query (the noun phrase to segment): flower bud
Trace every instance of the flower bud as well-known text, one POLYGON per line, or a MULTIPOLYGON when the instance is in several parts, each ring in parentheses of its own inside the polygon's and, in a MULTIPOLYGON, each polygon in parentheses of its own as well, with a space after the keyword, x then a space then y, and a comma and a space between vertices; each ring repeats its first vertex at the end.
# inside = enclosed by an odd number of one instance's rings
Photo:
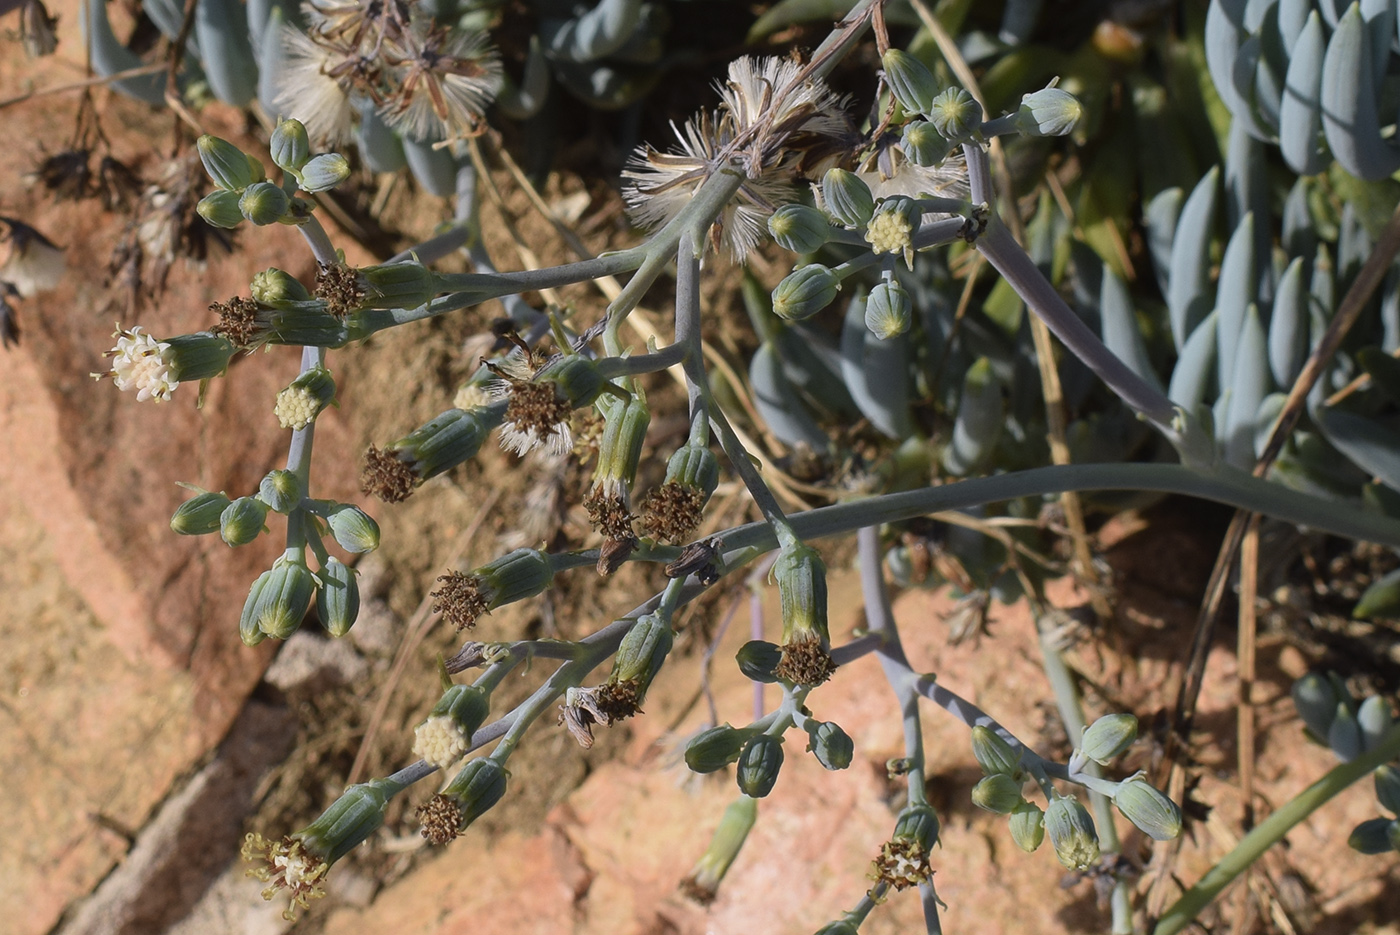
POLYGON ((591 405, 598 397, 607 381, 595 361, 578 354, 570 354, 553 361, 541 370, 535 379, 554 383, 558 392, 575 408, 591 405))
POLYGON ((278 268, 270 268, 254 275, 250 287, 251 297, 259 304, 279 309, 289 303, 306 302, 312 300, 313 296, 301 282, 290 274, 278 268))
POLYGON ((1169 840, 1179 835, 1182 825, 1182 815, 1178 806, 1144 779, 1137 777, 1131 777, 1118 785, 1117 791, 1113 795, 1114 802, 1119 811, 1136 827, 1155 840, 1160 841, 1169 840))
POLYGON ((351 786, 308 827, 293 834, 293 838, 302 840, 308 850, 320 857, 327 863, 333 863, 364 841, 383 824, 388 801, 404 787, 384 778, 351 786))
POLYGON ((1036 804, 1022 801, 1009 815, 1009 825, 1012 838, 1015 844, 1025 852, 1031 853, 1038 849, 1044 838, 1044 813, 1036 804))
POLYGON ((1131 714, 1122 713, 1107 715, 1096 720, 1090 727, 1085 730, 1081 744, 1081 750, 1085 756, 1101 765, 1106 765, 1129 748, 1136 738, 1138 727, 1137 719, 1131 714))
POLYGON ((971 795, 973 803, 983 809, 999 814, 1009 814, 1024 802, 1021 790, 1021 783, 1004 773, 995 773, 984 777, 975 785, 971 795))
POLYGON ((469 738, 479 729, 489 715, 490 705, 490 696, 484 689, 475 686, 461 685, 453 685, 444 693, 431 711, 431 716, 445 716, 451 719, 463 732, 469 738))
POLYGON ((273 510, 279 513, 288 514, 300 504, 305 494, 304 484, 301 479, 295 472, 284 469, 274 469, 267 474, 261 482, 258 497, 273 510))
POLYGON ((437 280, 435 274, 421 263, 414 261, 366 267, 357 271, 364 293, 362 307, 380 309, 400 308, 415 309, 427 304, 438 295, 437 280))
POLYGON ((1366 751, 1375 749, 1390 731, 1393 722, 1388 703, 1381 695, 1372 695, 1362 702, 1357 712, 1356 718, 1361 731, 1363 747, 1366 751))
POLYGON ((906 111, 912 113, 927 113, 930 109, 934 98, 939 92, 938 81, 927 67, 920 60, 906 52, 891 48, 882 56, 882 64, 887 82, 895 98, 906 111))
POLYGON ((169 338, 164 342, 169 348, 167 356, 170 377, 178 382, 209 379, 224 373, 236 349, 232 343, 222 336, 206 331, 169 338))
POLYGON ((656 614, 645 614, 639 618, 624 637, 616 654, 610 681, 631 683, 635 688, 639 702, 673 646, 674 636, 669 621, 656 614))
POLYGON ((1350 834, 1348 844, 1351 848, 1363 854, 1372 855, 1388 853, 1392 851, 1400 851, 1400 821, 1391 820, 1381 817, 1363 821, 1350 834))
POLYGON ((883 281, 872 288, 866 301, 864 319, 867 328, 877 339, 886 340, 908 332, 912 322, 912 301, 908 293, 898 281, 893 279, 883 281))
POLYGON ((937 813, 932 806, 920 804, 906 806, 898 816, 892 838, 896 840, 910 841, 919 844, 925 854, 929 853, 938 839, 940 831, 940 823, 937 813))
POLYGON ((687 765, 693 772, 708 773, 714 772, 737 760, 751 732, 734 728, 727 723, 703 731, 690 740, 686 747, 684 757, 687 765))
POLYGON ((987 775, 1002 774, 1014 777, 1020 776, 1020 753, 992 729, 978 724, 971 729, 971 744, 974 757, 987 775))
POLYGON ((1054 794, 1044 817, 1045 830, 1061 864, 1071 870, 1085 870, 1098 861, 1100 854, 1099 844, 1093 821, 1086 809, 1074 798, 1054 794))
POLYGON ((337 544, 347 552, 359 554, 372 551, 378 547, 380 540, 380 528, 374 519, 361 509, 354 505, 341 503, 334 506, 327 512, 326 518, 337 544))
POLYGON ((196 211, 207 223, 216 228, 227 229, 236 228, 245 218, 239 206, 242 193, 236 191, 218 190, 202 198, 196 205, 196 211))
POLYGON ((787 204, 780 207, 767 221, 769 231, 780 246, 799 254, 812 254, 829 240, 830 226, 826 217, 819 210, 800 204, 787 204))
POLYGON ((874 198, 867 184, 853 172, 838 168, 831 168, 823 177, 821 189, 825 209, 830 215, 847 228, 857 230, 866 226, 874 212, 874 198))
POLYGON ((232 501, 222 512, 220 518, 220 534, 224 542, 232 547, 244 545, 254 540, 261 532, 265 531, 265 522, 269 506, 254 497, 241 497, 232 501))
POLYGON ((501 764, 491 757, 479 757, 468 762, 447 787, 443 789, 442 794, 456 800, 461 806, 460 828, 466 827, 499 802, 505 793, 509 774, 501 764))
POLYGON ((433 709, 429 717, 415 728, 414 754, 445 771, 469 752, 472 738, 489 713, 489 695, 482 689, 470 686, 454 685, 445 692, 433 709))
POLYGON ((240 634, 247 645, 254 645, 262 639, 258 634, 284 640, 291 636, 299 627, 315 592, 315 580, 303 561, 285 556, 275 563, 272 569, 260 575, 251 588, 240 619, 240 634))
POLYGON ((215 185, 226 191, 240 191, 255 183, 262 176, 260 163, 257 172, 252 169, 253 160, 235 145, 218 137, 206 134, 199 138, 196 145, 203 166, 215 185))
POLYGON ((552 585, 554 570, 548 554, 535 549, 519 548, 475 570, 474 574, 478 579, 489 609, 493 609, 540 594, 552 585))
POLYGON ((311 158, 303 167, 297 177, 301 188, 308 193, 318 193, 334 188, 349 178, 351 172, 348 160, 343 155, 336 153, 326 153, 311 158))
POLYGON ((195 496, 184 502, 176 509, 170 521, 171 530, 180 535, 201 535, 211 533, 221 528, 221 515, 231 502, 225 494, 206 491, 201 491, 195 496))
POLYGON ((282 188, 270 182, 259 182, 246 187, 239 201, 239 209, 244 217, 256 225, 263 226, 280 221, 287 212, 289 205, 288 196, 282 188))
POLYGON ((883 200, 869 223, 864 238, 870 245, 873 253, 903 254, 907 265, 912 267, 913 249, 912 237, 920 224, 922 212, 915 200, 904 196, 896 195, 883 200))
POLYGON ((910 161, 920 166, 934 166, 940 164, 948 155, 951 150, 951 144, 936 129, 932 123, 920 119, 906 124, 901 139, 901 148, 910 161))
POLYGON ((269 145, 272 161, 281 169, 296 174, 303 168, 311 157, 309 136, 305 127, 300 120, 293 119, 281 119, 271 135, 269 145))
POLYGON ((390 450, 410 467, 419 481, 436 476, 474 457, 500 416, 492 410, 472 410, 450 409, 431 420, 409 435, 398 440, 390 446, 390 450))
POLYGON ((951 87, 935 96, 927 115, 937 131, 951 142, 958 143, 969 142, 977 137, 982 121, 982 109, 969 92, 959 87, 951 87))
POLYGON ((1363 753, 1363 743, 1360 725, 1348 704, 1342 702, 1337 705, 1336 714, 1328 730, 1327 743, 1337 757, 1343 762, 1348 762, 1363 753))
POLYGON ((1015 119, 1015 125, 1018 131, 1027 136, 1042 137, 1064 136, 1071 133, 1083 115, 1083 106, 1073 95, 1056 87, 1048 87, 1039 91, 1024 95, 1015 119))
POLYGON ((599 447, 593 487, 611 496, 625 496, 634 481, 651 416, 649 409, 644 398, 636 394, 624 402, 619 400, 607 407, 605 428, 599 447))
POLYGON ((1316 673, 1308 673, 1293 684, 1291 693, 1296 709, 1310 732, 1319 740, 1325 742, 1337 710, 1338 699, 1329 680, 1323 675, 1316 673))
POLYGON ((853 760, 854 750, 853 741, 841 727, 833 722, 821 722, 810 718, 805 727, 809 736, 809 749, 825 769, 834 771, 848 768, 853 760))
POLYGON ((833 270, 820 264, 809 264, 797 269, 782 280, 772 293, 772 304, 774 313, 785 320, 796 321, 810 317, 830 305, 841 286, 840 280, 833 270))
POLYGON ((283 428, 299 430, 314 422, 317 417, 334 399, 336 386, 328 370, 321 367, 314 367, 302 373, 288 386, 278 393, 274 412, 283 428))
POLYGON ((356 571, 331 555, 319 571, 320 585, 316 592, 316 604, 319 620, 330 635, 338 638, 347 634, 357 619, 360 606, 360 600, 356 571))
POLYGON ((753 681, 768 684, 779 680, 775 671, 781 661, 782 652, 780 647, 772 643, 760 640, 753 640, 743 644, 736 654, 736 660, 742 674, 753 681))
POLYGON ((772 790, 782 765, 784 756, 780 739, 760 732, 750 739, 739 754, 736 778, 740 790, 745 794, 754 798, 766 797, 772 790))
POLYGON ((784 644, 812 637, 819 639, 824 646, 828 644, 826 568, 818 550, 799 542, 782 548, 771 573, 779 588, 784 644))
POLYGON ((720 472, 717 458, 707 446, 689 443, 676 450, 669 459, 664 481, 668 483, 675 483, 700 490, 707 501, 718 485, 720 472))
POLYGON ((1383 765, 1374 771, 1374 782, 1376 796, 1381 806, 1393 814, 1400 815, 1400 770, 1390 765, 1383 765))
POLYGON ((680 887, 685 894, 704 906, 714 901, 719 885, 738 854, 756 819, 757 807, 756 798, 741 796, 726 808, 708 847, 688 876, 681 882, 680 887))

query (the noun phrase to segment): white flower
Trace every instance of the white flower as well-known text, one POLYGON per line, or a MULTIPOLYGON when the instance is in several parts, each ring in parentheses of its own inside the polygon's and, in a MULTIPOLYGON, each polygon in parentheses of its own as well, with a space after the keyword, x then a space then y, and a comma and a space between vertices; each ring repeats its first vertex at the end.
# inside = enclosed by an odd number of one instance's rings
POLYGON ((283 62, 275 77, 276 83, 273 104, 281 115, 301 120, 314 142, 334 145, 348 138, 352 129, 354 113, 349 93, 351 72, 357 56, 354 51, 315 41, 288 23, 282 29, 283 62))
POLYGON ((282 428, 286 429, 301 430, 316 419, 322 407, 320 399, 305 387, 289 386, 278 393, 274 411, 282 428))
POLYGON ((54 289, 66 269, 63 251, 32 227, 15 219, 0 217, 0 242, 9 242, 9 253, 3 264, 0 264, 0 280, 9 282, 22 297, 29 298, 39 292, 54 289))
POLYGON ((445 771, 468 752, 469 740, 461 726, 448 715, 433 715, 415 729, 415 741, 411 752, 445 771))
POLYGON ((110 353, 112 357, 112 369, 106 374, 93 374, 98 378, 109 374, 120 391, 136 390, 138 402, 153 398, 159 401, 168 401, 180 383, 171 377, 169 370, 172 356, 170 344, 156 341, 138 325, 127 331, 119 329, 112 335, 117 338, 117 343, 110 353))
MULTIPOLYGON (((795 133, 817 137, 841 137, 847 129, 844 98, 832 91, 819 79, 799 80, 804 67, 789 58, 745 56, 729 64, 727 83, 719 87, 723 110, 732 118, 736 136, 746 131, 762 129, 757 135, 762 150, 784 146, 795 133)), ((813 140, 791 140, 795 148, 810 144, 813 140)), ((763 152, 766 159, 773 153, 763 152)))
POLYGON ((441 139, 450 140, 475 135, 479 130, 483 113, 499 92, 502 81, 502 68, 484 33, 470 32, 453 34, 441 29, 426 31, 417 26, 418 40, 404 58, 394 60, 398 88, 379 110, 388 124, 415 140, 441 139))

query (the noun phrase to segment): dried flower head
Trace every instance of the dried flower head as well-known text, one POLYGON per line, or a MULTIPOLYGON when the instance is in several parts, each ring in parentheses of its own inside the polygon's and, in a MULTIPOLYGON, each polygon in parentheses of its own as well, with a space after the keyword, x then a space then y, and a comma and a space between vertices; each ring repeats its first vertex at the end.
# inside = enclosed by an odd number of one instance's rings
POLYGON ((701 489, 673 481, 669 481, 645 494, 640 504, 640 522, 644 534, 651 538, 676 543, 688 540, 698 528, 702 518, 705 496, 701 489))
POLYGON ((222 335, 239 348, 251 349, 257 346, 259 334, 259 304, 250 298, 234 297, 223 303, 211 303, 210 310, 217 314, 219 320, 210 330, 216 334, 222 335))
POLYGON ((837 667, 829 651, 815 634, 807 637, 797 639, 783 645, 781 659, 774 671, 778 678, 798 685, 813 686, 821 684, 830 678, 837 667))
POLYGON ((907 838, 896 838, 882 843, 881 851, 875 860, 871 878, 900 890, 932 880, 933 871, 929 862, 929 854, 920 842, 907 838))
POLYGON ((610 540, 622 540, 635 538, 632 524, 633 518, 624 489, 595 486, 589 496, 582 502, 588 514, 592 528, 610 540))
POLYGON ((522 381, 508 379, 497 384, 496 393, 505 395, 508 401, 500 442, 502 447, 522 457, 537 448, 543 447, 552 454, 564 454, 572 448, 572 437, 569 424, 573 406, 567 399, 562 398, 551 381, 522 381))
POLYGON ((4 262, 0 264, 0 281, 9 282, 22 297, 29 298, 40 292, 54 289, 66 269, 63 251, 33 227, 14 218, 0 217, 0 244, 8 244, 8 252, 4 262))
POLYGON ((456 800, 447 795, 437 794, 416 809, 415 814, 421 824, 421 833, 432 845, 442 845, 448 843, 458 837, 461 829, 462 817, 461 807, 456 800))
POLYGON ((473 627, 476 621, 490 609, 489 598, 478 575, 452 571, 436 579, 443 585, 429 593, 433 600, 432 611, 441 614, 458 631, 473 627))
POLYGON ((319 267, 316 277, 314 295, 325 302, 327 311, 336 318, 344 318, 358 309, 362 303, 366 294, 357 270, 344 264, 336 264, 319 267))
POLYGON ((322 858, 310 852, 302 840, 288 836, 276 842, 269 841, 256 833, 248 833, 240 850, 243 861, 255 864, 246 871, 247 875, 268 884, 261 894, 265 900, 273 900, 282 889, 290 901, 282 916, 289 921, 294 921, 298 907, 307 909, 311 900, 323 898, 326 894, 323 882, 330 865, 322 858))
POLYGON ((403 54, 391 57, 390 62, 397 87, 379 110, 386 122, 415 140, 443 139, 448 140, 477 135, 483 129, 482 114, 500 90, 502 78, 500 63, 484 32, 457 32, 416 22, 403 54))
POLYGON ((584 749, 591 748, 594 742, 592 726, 599 723, 609 727, 615 723, 640 713, 640 695, 636 681, 631 680, 610 681, 592 688, 570 688, 566 691, 564 703, 560 707, 559 723, 565 726, 584 749))
POLYGON ((159 401, 169 401, 179 382, 171 377, 171 344, 164 342, 158 342, 139 326, 135 326, 128 332, 118 326, 113 335, 117 340, 116 346, 106 354, 113 360, 110 371, 90 374, 95 379, 111 376, 119 391, 136 390, 138 402, 153 398, 159 401))
MULTIPOLYGON (((277 74, 278 85, 273 97, 273 104, 282 115, 302 121, 313 142, 332 146, 348 138, 353 125, 354 110, 350 99, 357 77, 372 69, 372 64, 363 61, 354 45, 340 41, 313 27, 312 35, 308 36, 289 23, 282 27, 281 39, 284 64, 277 74)), ((309 3, 304 6, 314 24, 317 7, 309 3)))
POLYGON ((376 496, 387 503, 398 503, 408 498, 413 492, 418 482, 418 478, 411 466, 401 459, 390 449, 381 450, 371 444, 365 455, 365 464, 361 476, 361 488, 364 493, 376 496))

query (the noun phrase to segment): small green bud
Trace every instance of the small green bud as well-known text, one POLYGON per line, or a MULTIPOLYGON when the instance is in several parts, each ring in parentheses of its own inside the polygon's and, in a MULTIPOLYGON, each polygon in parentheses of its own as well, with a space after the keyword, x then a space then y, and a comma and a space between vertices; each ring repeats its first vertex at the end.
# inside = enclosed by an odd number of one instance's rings
POLYGON ((182 535, 202 535, 214 532, 221 528, 220 517, 231 501, 225 494, 206 491, 201 491, 181 504, 172 515, 170 526, 175 533, 182 535))
POLYGON ((938 81, 923 62, 906 52, 891 48, 881 57, 887 83, 893 95, 905 111, 913 113, 928 113, 935 97, 939 92, 938 81))
POLYGON ((554 383, 559 393, 575 408, 590 405, 596 401, 607 381, 594 361, 579 354, 570 354, 553 361, 540 371, 536 379, 554 383))
POLYGON ((169 373, 174 380, 182 382, 208 379, 223 374, 227 369, 229 362, 236 350, 233 344, 224 337, 207 331, 168 338, 165 343, 169 345, 168 358, 169 373))
POLYGON ((346 322, 330 314, 325 303, 319 300, 298 302, 285 302, 273 307, 261 308, 258 317, 258 328, 255 336, 257 343, 326 347, 338 347, 344 345, 350 338, 346 322))
POLYGON ((992 729, 979 724, 971 729, 971 744, 974 757, 987 775, 1002 774, 1014 777, 1021 775, 1020 766, 1020 753, 992 729))
POLYGON ((1034 852, 1042 843, 1044 836, 1044 813, 1036 804, 1024 802, 1012 811, 1009 817, 1009 826, 1013 841, 1019 848, 1028 853, 1034 852))
POLYGON ((975 785, 971 795, 973 803, 983 809, 999 814, 1009 814, 1024 802, 1021 790, 1021 783, 1004 773, 995 773, 984 777, 975 785))
POLYGON ((897 280, 885 280, 872 288, 866 301, 864 319, 867 329, 878 339, 887 340, 907 332, 911 326, 913 306, 909 294, 897 280))
POLYGON ((356 572, 332 555, 319 570, 320 585, 316 592, 316 605, 319 619, 325 629, 334 637, 341 637, 347 634, 357 619, 360 606, 360 599, 356 572))
POLYGON ((1374 771, 1374 782, 1376 796, 1381 806, 1393 814, 1400 815, 1400 771, 1389 765, 1383 765, 1374 771))
POLYGON ((1040 137, 1065 136, 1072 132, 1083 115, 1084 107, 1074 96, 1063 90, 1053 86, 1023 96, 1015 121, 1016 130, 1027 136, 1040 137))
POLYGON ((780 680, 775 671, 782 658, 781 648, 775 644, 760 640, 754 640, 744 643, 736 654, 736 660, 742 674, 753 681, 770 684, 780 680))
POLYGON ((224 542, 232 547, 241 546, 253 541, 261 532, 265 531, 265 522, 269 506, 254 497, 241 497, 232 501, 222 512, 220 518, 220 534, 224 542))
POLYGON ((1347 703, 1343 702, 1337 705, 1336 713, 1327 735, 1327 744, 1341 761, 1348 762, 1363 753, 1363 742, 1360 724, 1347 703))
POLYGON ((1131 823, 1153 839, 1159 841, 1169 840, 1179 835, 1182 825, 1182 815, 1178 806, 1143 778, 1131 777, 1120 784, 1113 796, 1116 807, 1131 823))
POLYGON ((196 211, 207 223, 216 228, 227 229, 236 228, 245 218, 239 206, 242 193, 236 191, 218 190, 202 198, 196 206, 196 211))
POLYGON ((822 722, 810 718, 805 727, 809 736, 809 749, 825 769, 834 771, 848 768, 853 760, 854 750, 853 741, 841 727, 833 722, 822 722))
POLYGON ((280 119, 271 136, 269 145, 272 161, 281 169, 296 174, 305 166, 310 158, 310 143, 307 131, 301 121, 294 119, 280 119))
POLYGON ((234 144, 214 136, 206 134, 199 138, 196 145, 203 166, 215 185, 226 191, 240 191, 255 183, 261 177, 261 165, 256 173, 252 167, 254 161, 234 144))
POLYGON ((258 497, 273 510, 279 513, 288 514, 300 504, 305 494, 304 484, 301 479, 295 472, 284 469, 274 469, 267 474, 261 482, 258 497))
POLYGON ((916 120, 905 125, 901 140, 901 147, 909 160, 918 165, 927 167, 938 165, 946 159, 951 149, 951 143, 942 136, 930 121, 916 120))
POLYGON ((258 633, 278 639, 287 639, 298 629, 312 600, 315 589, 315 578, 301 559, 285 556, 275 563, 273 568, 259 576, 251 588, 240 619, 240 633, 247 645, 255 645, 262 637, 250 642, 247 633, 258 633))
POLYGON ((840 168, 832 168, 825 173, 822 182, 822 198, 826 211, 841 224, 850 229, 857 230, 866 227, 874 211, 874 198, 867 184, 856 174, 840 168))
POLYGON ((1388 853, 1392 851, 1400 851, 1400 821, 1389 820, 1381 816, 1361 822, 1350 834, 1348 844, 1351 848, 1363 854, 1372 855, 1388 853))
POLYGON ((264 226, 280 221, 287 212, 289 205, 288 197, 282 188, 270 182, 257 182, 245 189, 239 201, 239 208, 244 217, 256 225, 264 226))
POLYGON ((780 207, 767 221, 769 231, 780 246, 799 254, 812 254, 829 240, 830 225, 826 217, 818 210, 801 204, 787 204, 780 207))
POLYGON ((310 852, 320 857, 327 863, 333 863, 364 841, 383 824, 388 801, 403 788, 398 784, 386 779, 377 779, 351 786, 308 827, 293 834, 293 838, 301 840, 310 852))
POLYGON ((941 828, 937 813, 932 806, 922 804, 906 806, 898 815, 892 839, 912 841, 920 845, 924 853, 928 854, 938 839, 941 828))
POLYGON ((282 427, 299 430, 312 423, 317 417, 334 399, 336 387, 330 372, 321 367, 314 367, 299 375, 291 384, 278 393, 274 411, 282 427))
POLYGON ((378 548, 380 540, 380 528, 374 519, 356 505, 340 503, 334 506, 327 512, 326 518, 336 542, 347 552, 359 554, 372 551, 378 548))
POLYGON ((297 177, 301 188, 308 193, 318 193, 334 188, 349 178, 351 171, 348 161, 343 155, 336 153, 326 153, 311 158, 303 167, 297 177))
POLYGON ((1081 750, 1085 756, 1101 765, 1106 765, 1127 750, 1137 737, 1138 721, 1133 715, 1124 713, 1107 715, 1096 720, 1090 727, 1085 730, 1081 744, 1081 750))
POLYGON ((841 286, 840 280, 833 270, 820 264, 808 264, 797 269, 782 280, 772 293, 773 312, 785 320, 794 321, 808 318, 830 305, 841 286))
POLYGON ((690 740, 685 749, 685 762, 692 771, 699 773, 709 773, 714 772, 737 760, 747 741, 751 731, 736 729, 726 723, 703 731, 690 740))
POLYGON ((489 609, 493 609, 540 594, 552 585, 554 571, 549 555, 536 549, 519 548, 479 568, 474 571, 489 609))
POLYGON ((754 798, 766 797, 771 791, 776 781, 784 759, 781 739, 760 732, 750 739, 739 754, 736 778, 740 790, 745 794, 754 798))
POLYGON ((599 446, 593 484, 595 488, 603 488, 605 493, 620 497, 629 491, 634 480, 652 414, 643 397, 634 394, 626 402, 618 401, 607 407, 605 428, 599 446))
POLYGON ((625 681, 635 684, 639 704, 672 647, 675 637, 669 622, 656 614, 647 614, 640 617, 624 637, 615 657, 611 680, 615 682, 625 681))
POLYGON ((279 309, 289 303, 308 302, 314 297, 301 282, 290 274, 278 268, 270 268, 254 275, 250 287, 251 297, 259 304, 279 309))
POLYGON ((453 685, 445 691, 432 710, 430 716, 444 716, 450 718, 461 730, 465 737, 470 738, 481 726, 489 715, 490 705, 490 696, 484 689, 475 686, 461 685, 453 685))
POLYGON ((414 309, 424 306, 438 295, 437 280, 435 274, 421 263, 414 261, 366 267, 357 271, 365 295, 361 307, 379 309, 414 309))
POLYGON ((468 762, 447 787, 443 789, 442 794, 456 800, 461 808, 461 819, 459 828, 465 828, 500 801, 506 790, 509 774, 501 764, 489 757, 479 757, 468 762))
POLYGON ((1062 865, 1071 870, 1085 870, 1097 862, 1100 855, 1099 843, 1093 821, 1086 809, 1074 798, 1054 794, 1044 818, 1045 829, 1062 865))
POLYGON ((927 115, 937 131, 951 142, 962 143, 974 140, 978 135, 982 121, 982 109, 969 92, 959 87, 951 87, 935 96, 927 115))
POLYGON ((816 638, 824 646, 829 644, 827 600, 826 568, 818 550, 799 542, 782 548, 771 573, 779 588, 784 644, 816 638))
POLYGON ((1291 693, 1296 709, 1310 732, 1319 740, 1325 742, 1337 710, 1338 698, 1330 681, 1323 675, 1316 673, 1309 673, 1292 684, 1291 693))
POLYGON ((1377 747, 1390 731, 1393 722, 1388 704, 1384 698, 1379 695, 1372 695, 1362 702, 1357 712, 1356 718, 1361 731, 1363 747, 1367 751, 1377 747))
POLYGON ((498 422, 500 414, 489 410, 472 410, 450 409, 431 420, 410 434, 394 442, 389 449, 412 469, 418 480, 427 480, 473 458, 479 451, 483 442, 498 422))
POLYGON ((706 500, 711 496, 718 485, 720 473, 718 460, 712 451, 707 446, 696 444, 686 444, 673 453, 668 462, 664 481, 698 489, 703 493, 706 500))

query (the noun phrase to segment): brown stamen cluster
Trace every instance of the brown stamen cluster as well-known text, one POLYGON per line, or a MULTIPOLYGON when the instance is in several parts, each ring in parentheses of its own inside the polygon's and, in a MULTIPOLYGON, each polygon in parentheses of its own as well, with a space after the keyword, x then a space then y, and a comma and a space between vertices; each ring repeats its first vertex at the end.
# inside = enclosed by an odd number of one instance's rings
POLYGON ((640 504, 640 521, 644 534, 654 539, 676 543, 687 541, 698 528, 703 515, 704 499, 703 491, 698 488, 673 481, 668 482, 648 492, 640 504))
POLYGON ((574 701, 561 706, 558 722, 566 727, 584 749, 591 748, 594 742, 592 726, 599 723, 609 727, 618 721, 626 719, 640 713, 641 698, 636 682, 632 680, 620 680, 616 682, 607 682, 595 688, 581 690, 572 696, 574 701))
POLYGON ((837 666, 826 647, 816 638, 797 640, 783 645, 781 658, 774 671, 780 679, 799 685, 810 686, 820 685, 831 677, 837 666))
POLYGON ((486 598, 482 593, 478 576, 456 571, 452 571, 436 579, 445 584, 429 593, 433 600, 432 611, 441 614, 458 631, 473 627, 476 621, 490 609, 486 598))
POLYGON ((527 435, 533 434, 540 443, 558 433, 561 425, 567 425, 573 408, 568 401, 559 398, 553 382, 547 380, 538 382, 516 382, 512 385, 504 422, 512 424, 517 432, 527 435))
POLYGON ((454 799, 442 794, 437 794, 416 809, 415 814, 421 825, 421 833, 432 845, 444 845, 459 836, 462 816, 460 807, 454 799))
POLYGON ((635 538, 632 523, 633 517, 624 496, 619 493, 610 493, 596 488, 582 503, 588 513, 591 527, 612 541, 635 538))
POLYGON ((919 842, 904 838, 897 838, 883 843, 879 856, 875 860, 871 877, 896 889, 901 890, 930 880, 934 874, 929 862, 929 856, 919 842))
POLYGON ((212 303, 209 309, 218 313, 219 321, 210 329, 214 333, 223 336, 236 346, 242 349, 250 348, 256 345, 260 329, 258 318, 259 307, 257 302, 249 298, 235 297, 224 303, 212 303))
POLYGON ((340 263, 329 266, 321 266, 317 272, 314 295, 326 302, 327 311, 338 319, 343 319, 358 309, 365 298, 365 291, 360 282, 358 272, 353 268, 340 263))
POLYGON ((376 496, 387 503, 398 503, 408 498, 413 492, 419 479, 412 467, 397 456, 392 449, 379 449, 371 445, 366 454, 364 468, 361 475, 361 486, 362 492, 376 496))

